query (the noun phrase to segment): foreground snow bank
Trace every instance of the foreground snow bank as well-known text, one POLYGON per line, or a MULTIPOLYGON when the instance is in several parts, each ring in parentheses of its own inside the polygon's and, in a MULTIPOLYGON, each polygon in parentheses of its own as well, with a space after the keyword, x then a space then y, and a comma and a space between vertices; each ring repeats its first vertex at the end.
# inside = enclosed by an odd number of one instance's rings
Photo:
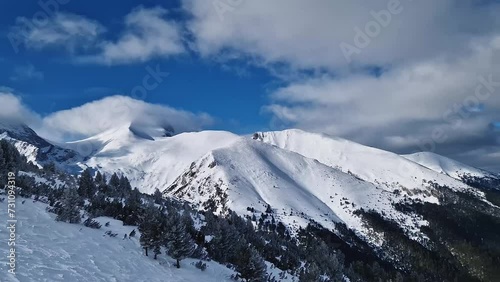
POLYGON ((9 234, 5 225, 7 221, 7 206, 5 202, 0 203, 0 218, 4 227, 0 229, 0 281, 83 281, 87 282, 96 281, 147 281, 192 282, 205 281, 210 282, 231 281, 230 276, 233 272, 225 267, 213 262, 207 262, 208 268, 204 271, 195 268, 193 264, 196 260, 186 259, 181 262, 182 269, 176 269, 171 258, 161 255, 159 260, 155 260, 142 254, 138 238, 127 239, 123 240, 123 236, 126 232, 130 232, 134 227, 125 226, 119 221, 111 219, 99 218, 101 222, 110 222, 109 228, 103 225, 101 229, 92 229, 79 225, 58 222, 54 221, 55 215, 45 212, 46 205, 27 199, 23 205, 20 197, 17 204, 16 257, 17 255, 16 276, 8 274, 7 256, 9 247, 7 243, 9 234), (109 230, 119 235, 114 238, 108 237, 104 233, 109 230))

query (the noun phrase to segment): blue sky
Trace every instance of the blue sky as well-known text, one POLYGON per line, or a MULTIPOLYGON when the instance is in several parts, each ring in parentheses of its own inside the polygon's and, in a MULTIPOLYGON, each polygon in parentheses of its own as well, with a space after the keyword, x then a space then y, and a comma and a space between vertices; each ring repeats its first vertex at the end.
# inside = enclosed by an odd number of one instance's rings
MULTIPOLYGON (((245 133, 267 128, 268 117, 261 114, 261 106, 265 104, 266 94, 273 85, 279 82, 264 69, 250 68, 242 74, 209 60, 202 59, 195 53, 184 54, 177 58, 156 58, 146 62, 127 65, 105 66, 90 64, 75 65, 68 62, 69 57, 65 55, 61 56, 61 47, 41 52, 22 48, 16 53, 8 40, 0 40, 1 63, 0 72, 0 85, 15 89, 27 105, 38 113, 45 114, 82 105, 87 102, 115 94, 131 95, 132 90, 143 78, 147 74, 146 67, 159 65, 161 70, 170 73, 169 77, 156 88, 148 92, 144 100, 151 103, 167 104, 174 107, 196 112, 206 112, 211 114, 217 119, 212 128, 229 130, 241 133, 245 133), (16 68, 32 66, 39 76, 12 79, 16 74, 16 68)), ((138 1, 120 1, 120 5, 108 3, 104 4, 100 1, 71 1, 67 4, 59 6, 61 11, 86 16, 99 21, 108 28, 111 35, 121 33, 123 17, 138 5, 138 1)), ((18 17, 32 18, 41 8, 37 4, 28 5, 19 1, 7 1, 0 12, 0 25, 2 34, 6 36, 18 17)), ((144 7, 154 7, 160 4, 174 14, 179 8, 179 1, 142 1, 144 7), (163 2, 171 3, 164 6, 163 2)), ((242 63, 228 63, 238 68, 242 63)), ((174 19, 178 20, 183 15, 175 15, 174 19)))
POLYGON ((6 1, 0 12, 0 103, 3 108, 0 118, 16 116, 53 139, 81 138, 127 122, 148 122, 157 124, 167 122, 182 130, 221 129, 243 134, 259 130, 270 130, 294 127, 338 136, 399 153, 408 153, 425 150, 442 154, 491 170, 500 170, 500 137, 497 129, 500 118, 500 40, 499 1, 452 0, 434 1, 388 0, 358 1, 246 0, 108 1, 42 0, 38 1, 6 1), (132 110, 119 118, 105 112, 118 105, 125 105, 132 110), (151 79, 149 68, 170 74, 158 83, 151 79), (145 82, 155 85, 138 97, 135 91, 145 82), (106 125, 92 129, 89 124, 100 124, 106 125))

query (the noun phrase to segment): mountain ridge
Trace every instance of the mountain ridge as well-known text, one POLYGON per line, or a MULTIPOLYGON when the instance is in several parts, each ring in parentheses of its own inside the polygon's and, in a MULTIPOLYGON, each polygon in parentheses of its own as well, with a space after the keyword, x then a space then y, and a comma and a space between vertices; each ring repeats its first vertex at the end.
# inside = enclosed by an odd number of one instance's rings
POLYGON ((412 218, 392 208, 392 204, 398 202, 406 197, 434 203, 438 200, 429 192, 406 194, 395 194, 384 190, 369 182, 291 151, 282 150, 277 147, 247 139, 243 139, 227 147, 221 148, 208 153, 188 169, 165 191, 165 195, 173 196, 198 205, 202 208, 215 204, 218 214, 230 209, 244 215, 250 209, 263 214, 267 206, 271 206, 277 219, 298 230, 300 227, 304 228, 311 220, 319 223, 329 229, 335 229, 335 223, 343 223, 367 236, 368 230, 364 229, 360 218, 353 214, 360 207, 390 215, 391 219, 406 227, 411 234, 416 234, 422 223, 418 218, 412 218))
MULTIPOLYGON (((323 134, 311 133, 296 129, 255 133, 253 136, 241 136, 225 131, 208 131, 192 132, 169 135, 169 129, 159 128, 137 129, 132 123, 109 130, 85 139, 63 143, 50 142, 38 136, 35 131, 24 125, 20 125, 21 131, 11 125, 8 131, 0 122, 1 138, 12 140, 28 159, 41 166, 50 162, 55 162, 59 168, 75 173, 89 167, 108 173, 118 172, 127 175, 136 186, 148 179, 147 192, 151 193, 157 188, 161 190, 168 188, 185 168, 213 149, 229 146, 238 140, 251 139, 276 146, 281 149, 288 150, 316 160, 326 165, 354 175, 377 185, 381 184, 391 192, 400 185, 409 188, 419 188, 424 182, 434 179, 444 185, 468 188, 457 176, 437 171, 433 166, 422 163, 408 155, 398 155, 394 153, 363 145, 344 139, 323 134), (406 176, 408 171, 418 174, 412 179, 406 176), (172 174, 161 171, 174 168, 172 174), (15 134, 11 132, 24 132, 24 134, 15 134)), ((454 161, 455 167, 463 167, 463 171, 483 171, 454 161)), ((442 160, 453 160, 435 154, 442 160)), ((491 175, 485 172, 479 176, 491 175)))
MULTIPOLYGON (((410 261, 420 270, 426 268, 419 264, 432 250, 433 244, 439 243, 454 256, 454 246, 448 246, 461 226, 466 226, 467 230, 476 228, 476 220, 494 220, 499 210, 498 191, 489 191, 478 178, 473 182, 454 177, 418 160, 414 161, 394 153, 362 145, 345 139, 297 130, 263 132, 242 136, 223 131, 207 131, 183 133, 165 137, 161 129, 138 131, 128 124, 83 140, 63 144, 58 148, 77 154, 72 164, 66 160, 58 164, 60 168, 73 165, 86 170, 82 176, 92 180, 91 170, 109 175, 116 172, 120 177, 114 179, 129 185, 114 184, 89 195, 91 207, 122 205, 119 201, 111 201, 95 196, 120 187, 131 188, 136 187, 141 191, 131 190, 131 195, 142 192, 155 199, 176 201, 200 213, 230 220, 235 215, 242 217, 249 230, 260 232, 271 232, 275 230, 290 240, 296 239, 308 232, 330 236, 334 242, 345 244, 346 251, 371 253, 380 259, 394 264, 394 268, 400 270, 410 261), (439 232, 444 232, 453 238, 444 240, 439 232), (411 256, 401 259, 400 255, 408 252, 411 256), (460 222, 453 221, 456 215, 460 222)), ((39 150, 43 149, 23 141, 13 139, 5 131, 1 138, 18 145, 22 142, 39 150)), ((483 222, 481 228, 495 243, 494 231, 484 231, 489 226, 483 222)), ((472 170, 467 166, 453 161, 453 169, 472 170)), ((37 152, 21 151, 33 157, 39 157, 37 152)), ((468 231, 460 235, 467 242, 468 231)), ((500 183, 496 180, 488 183, 494 186, 500 183)), ((476 234, 474 238, 478 242, 483 239, 476 234)), ((137 215, 132 213, 127 220, 137 215)), ((21 173, 22 177, 30 175, 21 173)))

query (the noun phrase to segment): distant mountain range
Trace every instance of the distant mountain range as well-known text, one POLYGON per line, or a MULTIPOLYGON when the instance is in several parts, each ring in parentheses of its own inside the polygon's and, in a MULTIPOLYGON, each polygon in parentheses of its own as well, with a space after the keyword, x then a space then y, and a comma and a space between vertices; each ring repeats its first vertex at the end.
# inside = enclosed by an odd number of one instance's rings
POLYGON ((366 146, 344 139, 292 129, 283 131, 255 133, 251 136, 239 136, 225 131, 206 131, 176 134, 172 128, 143 128, 130 125, 114 129, 80 141, 56 144, 42 138, 27 126, 2 123, 0 127, 0 138, 10 140, 29 161, 41 166, 53 162, 58 168, 75 174, 87 167, 109 174, 118 173, 127 176, 134 187, 138 187, 142 192, 151 193, 158 189, 166 195, 186 200, 204 209, 213 204, 220 213, 229 208, 245 216, 248 209, 264 212, 270 205, 280 221, 286 223, 293 229, 306 226, 311 221, 317 222, 326 228, 333 229, 336 222, 341 222, 365 235, 369 232, 363 225, 360 217, 355 215, 356 209, 373 210, 398 223, 417 237, 421 235, 419 231, 424 222, 417 217, 403 213, 394 208, 395 204, 409 200, 433 203, 440 203, 435 191, 436 186, 445 186, 454 191, 469 193, 488 203, 482 191, 467 184, 464 179, 468 177, 482 178, 496 178, 495 174, 472 167, 433 153, 420 153, 402 156, 386 151, 366 146))

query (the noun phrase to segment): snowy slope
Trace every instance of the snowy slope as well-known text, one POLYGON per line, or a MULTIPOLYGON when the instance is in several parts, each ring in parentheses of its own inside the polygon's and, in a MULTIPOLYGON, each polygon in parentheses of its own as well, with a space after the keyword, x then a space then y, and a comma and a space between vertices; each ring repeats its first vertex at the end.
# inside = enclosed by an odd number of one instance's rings
MULTIPOLYGON (((0 263, 0 281, 8 282, 13 281, 27 282, 40 281, 67 281, 78 282, 111 281, 194 282, 203 281, 212 282, 231 281, 230 276, 233 272, 227 268, 214 262, 206 262, 208 266, 207 270, 203 272, 190 265, 196 260, 188 259, 181 261, 182 268, 178 269, 173 266, 173 260, 163 255, 157 261, 143 255, 137 238, 122 240, 122 234, 128 233, 136 227, 130 226, 123 226, 120 221, 100 217, 100 221, 108 221, 112 224, 108 227, 103 226, 100 230, 87 228, 80 225, 58 222, 54 220, 55 215, 47 213, 45 209, 46 205, 39 202, 34 203, 30 200, 26 200, 25 204, 17 203, 17 237, 16 241, 17 263, 17 273, 15 277, 7 273, 8 267, 6 263, 0 263), (103 235, 108 229, 120 235, 115 238, 103 235)), ((7 246, 8 233, 6 228, 2 228, 0 232, 0 241, 7 246)), ((0 217, 7 218, 7 209, 5 203, 0 203, 0 217)), ((0 257, 7 258, 7 247, 1 247, 0 257)))
POLYGON ((491 173, 469 166, 459 162, 437 154, 429 152, 422 152, 402 156, 412 161, 439 173, 444 174, 459 180, 464 176, 470 176, 483 178, 484 177, 490 177, 493 175, 491 173))
POLYGON ((257 133, 254 138, 265 143, 271 144, 281 148, 295 152, 307 157, 316 159, 323 164, 351 173, 366 181, 370 182, 389 191, 393 191, 396 189, 421 189, 428 186, 425 182, 432 181, 441 185, 446 185, 454 189, 470 189, 467 185, 457 180, 420 165, 401 156, 390 152, 366 146, 343 139, 336 138, 321 134, 310 133, 295 129, 282 131, 257 133))
POLYGON ((183 133, 170 137, 155 136, 139 134, 137 130, 132 130, 128 125, 117 129, 111 130, 90 138, 78 142, 66 143, 66 147, 76 151, 83 155, 88 157, 78 164, 82 167, 92 167, 109 174, 116 172, 124 174, 129 178, 133 187, 138 187, 142 192, 151 193, 157 188, 163 190, 179 176, 185 168, 211 150, 228 145, 241 138, 229 132, 215 131, 208 131, 188 133, 183 133))
POLYGON ((425 201, 436 202, 430 191, 408 194, 403 191, 399 196, 375 185, 296 153, 247 138, 245 138, 229 146, 214 150, 189 167, 166 192, 167 195, 174 196, 202 206, 211 199, 218 203, 220 212, 228 208, 242 215, 249 214, 246 207, 253 207, 257 213, 264 212, 268 204, 273 208, 276 217, 291 227, 306 226, 309 221, 313 220, 332 230, 335 222, 342 222, 358 231, 366 234, 361 219, 352 213, 359 208, 373 209, 391 218, 413 232, 417 232, 419 226, 425 223, 396 211, 392 204, 406 197, 418 198, 425 201))

